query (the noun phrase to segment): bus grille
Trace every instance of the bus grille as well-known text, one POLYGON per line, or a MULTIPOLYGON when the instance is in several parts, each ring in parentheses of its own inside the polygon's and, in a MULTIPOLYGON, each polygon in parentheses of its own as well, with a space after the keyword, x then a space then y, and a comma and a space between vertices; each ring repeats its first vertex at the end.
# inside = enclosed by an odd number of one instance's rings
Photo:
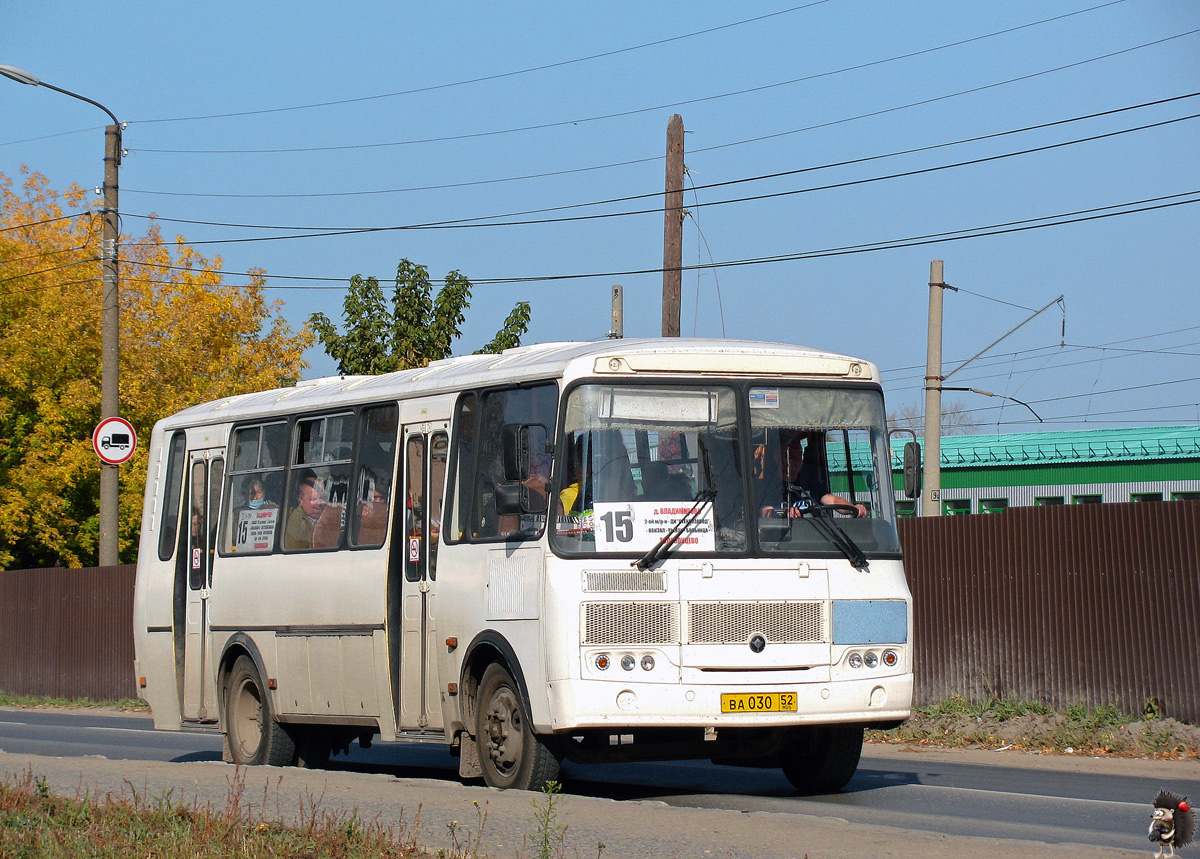
POLYGON ((584 575, 584 590, 591 593, 604 592, 651 592, 666 593, 666 574, 662 571, 587 571, 584 575))
POLYGON ((677 603, 649 603, 597 602, 584 604, 584 628, 582 632, 582 645, 655 644, 675 644, 679 641, 677 603))
POLYGON ((694 602, 688 604, 689 635, 686 643, 697 644, 745 643, 753 634, 762 634, 771 643, 816 643, 824 640, 826 626, 824 602, 694 602))

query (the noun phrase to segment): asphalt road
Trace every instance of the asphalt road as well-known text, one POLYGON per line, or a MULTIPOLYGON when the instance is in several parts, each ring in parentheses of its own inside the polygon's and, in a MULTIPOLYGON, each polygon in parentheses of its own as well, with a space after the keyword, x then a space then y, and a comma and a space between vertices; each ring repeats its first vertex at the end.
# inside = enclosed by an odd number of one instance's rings
MULTIPOLYGON (((950 855, 970 849, 983 856, 1056 855, 1148 855, 1149 802, 1161 787, 1200 798, 1200 763, 1032 755, 1019 752, 909 750, 868 744, 858 773, 842 793, 821 797, 797 797, 781 773, 692 762, 609 765, 565 765, 562 773, 571 834, 585 837, 580 855, 623 844, 635 853, 603 852, 608 856, 852 856, 856 844, 872 855, 950 855), (703 811, 721 823, 696 823, 703 811), (668 817, 680 831, 668 835, 668 817)), ((78 711, 8 709, 0 713, 0 772, 50 772, 64 790, 77 789, 82 781, 99 788, 110 782, 118 791, 134 771, 146 790, 184 785, 215 807, 223 807, 233 768, 220 763, 219 736, 208 734, 154 731, 147 716, 78 711)), ((397 805, 422 806, 425 821, 438 812, 467 825, 476 819, 469 798, 484 802, 490 813, 487 830, 494 857, 515 854, 514 844, 529 832, 530 795, 460 785, 455 761, 442 749, 385 744, 335 758, 328 773, 259 769, 246 771, 254 779, 275 779, 275 792, 313 790, 337 798, 344 789, 347 805, 395 818, 397 805)), ((447 846, 443 824, 422 829, 431 847, 447 846)), ((276 797, 281 814, 287 803, 276 797)))

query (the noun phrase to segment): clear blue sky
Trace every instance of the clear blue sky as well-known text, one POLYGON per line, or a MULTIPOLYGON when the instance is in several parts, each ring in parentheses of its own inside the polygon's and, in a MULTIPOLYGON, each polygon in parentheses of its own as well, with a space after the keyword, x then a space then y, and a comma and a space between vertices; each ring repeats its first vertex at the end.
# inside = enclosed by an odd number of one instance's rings
MULTIPOLYGON (((863 356, 881 365, 892 409, 921 402, 930 259, 944 259, 946 281, 964 291, 945 295, 945 367, 954 367, 1062 293, 1066 314, 1054 306, 945 384, 984 388, 1029 402, 1047 422, 1038 426, 1024 408, 968 394, 957 395, 989 432, 1200 422, 1200 260, 1200 118, 967 166, 878 181, 865 180, 1016 152, 1200 114, 1200 96, 985 140, 817 170, 809 169, 1050 123, 1200 92, 1200 4, 1192 0, 1013 0, 1001 3, 877 0, 571 3, 297 2, 112 3, 9 0, 0 9, 0 61, 102 103, 127 122, 120 202, 125 233, 143 234, 150 213, 234 273, 261 266, 294 327, 318 309, 339 320, 345 283, 356 272, 390 282, 401 256, 427 265, 436 277, 457 268, 478 284, 457 353, 473 351, 490 338, 516 300, 531 301, 534 316, 525 342, 600 338, 609 330, 609 286, 624 285, 626 336, 658 336, 662 275, 638 272, 662 266, 661 196, 503 219, 573 218, 550 223, 230 242, 333 228, 383 227, 495 216, 662 192, 667 121, 677 111, 685 121, 688 177, 685 265, 807 254, 808 258, 685 272, 682 333, 793 342, 863 356), (1184 205, 1040 229, 832 256, 815 253, 1084 212, 1103 214, 1182 200, 1184 205), (578 216, 652 210, 657 212, 581 220, 578 216), (1108 209, 1175 194, 1171 201, 1108 209), (164 219, 259 226, 222 227, 164 219)), ((12 177, 26 164, 58 187, 101 184, 104 114, 74 98, 0 78, 0 171, 12 177)), ((317 348, 307 376, 329 374, 335 365, 317 348)))

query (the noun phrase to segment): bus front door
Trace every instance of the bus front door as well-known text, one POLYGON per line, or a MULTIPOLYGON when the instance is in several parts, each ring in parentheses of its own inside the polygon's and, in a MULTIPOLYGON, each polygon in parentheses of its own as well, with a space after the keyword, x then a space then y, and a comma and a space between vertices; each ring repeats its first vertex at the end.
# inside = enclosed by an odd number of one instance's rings
POLYGON ((212 561, 214 557, 220 495, 224 474, 223 449, 190 452, 187 514, 189 518, 185 552, 180 553, 176 585, 177 595, 182 591, 185 605, 183 642, 181 712, 185 722, 215 722, 217 717, 216 692, 211 667, 209 624, 209 602, 212 582, 212 561))
POLYGON ((405 426, 402 436, 404 443, 398 494, 404 492, 404 515, 402 523, 397 517, 403 554, 400 594, 401 611, 398 662, 397 726, 402 731, 435 731, 444 728, 436 666, 436 565, 447 463, 448 436, 444 425, 405 426))

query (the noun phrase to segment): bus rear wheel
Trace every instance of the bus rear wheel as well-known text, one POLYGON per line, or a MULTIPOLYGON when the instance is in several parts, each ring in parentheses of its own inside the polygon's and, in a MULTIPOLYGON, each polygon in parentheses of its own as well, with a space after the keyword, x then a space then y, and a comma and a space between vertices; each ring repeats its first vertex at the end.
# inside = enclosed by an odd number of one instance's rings
POLYGON ((849 725, 823 725, 794 728, 780 755, 779 762, 785 776, 802 794, 832 793, 841 790, 855 774, 861 754, 864 734, 864 727, 849 725))
POLYGON ((494 662, 484 672, 479 689, 476 738, 480 762, 485 782, 490 786, 505 789, 540 790, 558 775, 559 759, 534 731, 527 708, 518 687, 507 670, 494 662))
POLYGON ((225 687, 225 718, 226 740, 234 764, 252 765, 289 766, 295 758, 295 745, 279 723, 275 721, 265 689, 254 663, 248 656, 241 656, 235 661, 225 687))

